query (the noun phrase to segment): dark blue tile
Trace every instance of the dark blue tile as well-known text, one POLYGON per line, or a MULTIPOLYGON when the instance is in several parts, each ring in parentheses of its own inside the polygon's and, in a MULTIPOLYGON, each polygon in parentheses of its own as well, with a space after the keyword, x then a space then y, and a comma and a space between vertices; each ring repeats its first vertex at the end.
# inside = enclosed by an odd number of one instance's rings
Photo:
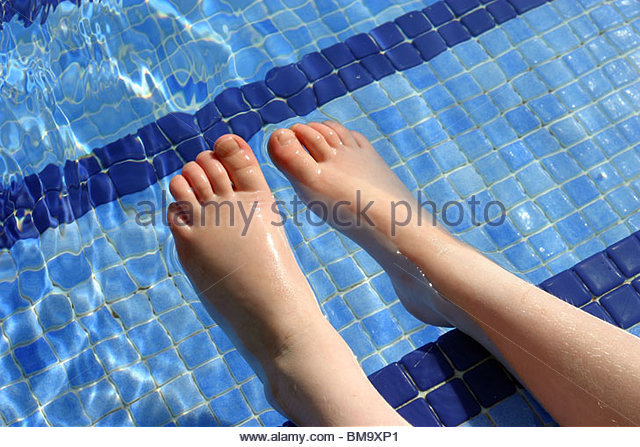
POLYGON ((407 402, 418 395, 418 391, 406 375, 398 363, 393 363, 370 375, 369 379, 378 391, 387 401, 394 408, 399 406, 407 402))
POLYGON ((121 161, 130 159, 137 160, 143 160, 145 156, 143 147, 139 140, 133 135, 128 135, 120 139, 103 147, 94 149, 94 152, 101 161, 103 167, 107 167, 121 161))
POLYGON ((477 0, 445 0, 447 4, 456 16, 461 16, 465 13, 480 5, 477 0))
POLYGON ((357 89, 373 82, 373 79, 367 70, 359 63, 355 63, 339 70, 338 74, 346 86, 349 91, 353 91, 357 89))
POLYGON ((387 22, 371 30, 370 34, 375 40, 378 44, 380 48, 384 50, 389 48, 403 41, 404 38, 398 27, 392 22, 387 22))
POLYGON ((277 95, 281 97, 288 97, 298 92, 307 85, 307 79, 302 71, 298 67, 295 63, 281 67, 276 67, 267 72, 265 79, 266 85, 277 95))
POLYGON ((366 57, 361 61, 362 65, 370 72, 374 79, 378 80, 395 72, 394 67, 386 56, 382 54, 375 54, 366 57))
POLYGON ((459 21, 452 21, 438 28, 438 31, 441 36, 450 47, 467 40, 471 37, 469 33, 466 28, 461 25, 459 21))
POLYGON ((438 26, 453 19, 453 16, 451 12, 443 1, 439 1, 422 10, 434 26, 438 26))
POLYGON ((211 148, 213 148, 215 143, 220 136, 227 134, 231 132, 231 130, 227 124, 227 123, 223 121, 219 121, 209 129, 205 131, 203 136, 207 144, 211 148))
POLYGON ((397 70, 404 70, 418 65, 423 62, 419 52, 418 52, 414 46, 409 43, 404 43, 387 51, 387 56, 391 61, 397 70))
POLYGON ((89 178, 88 183, 88 189, 89 197, 93 206, 96 207, 102 204, 110 202, 116 199, 117 196, 115 188, 109 176, 103 173, 99 173, 89 178))
POLYGON ((509 2, 519 14, 521 14, 545 3, 545 0, 509 0, 509 2))
POLYGON ((413 11, 398 17, 395 21, 396 23, 409 38, 413 38, 427 31, 432 27, 422 12, 418 11, 413 11))
POLYGON ((508 3, 507 0, 497 0, 497 1, 490 3, 486 8, 493 17, 496 23, 501 24, 513 18, 517 15, 511 4, 508 3))
POLYGON ((26 374, 30 374, 39 371, 56 362, 57 360, 52 350, 43 338, 40 338, 28 345, 17 348, 13 351, 18 362, 22 367, 26 374))
POLYGON ((598 253, 577 264, 574 269, 594 295, 599 296, 619 285, 625 280, 610 259, 603 253, 598 253))
POLYGON ((437 343, 458 370, 464 370, 488 357, 489 353, 477 342, 470 337, 458 330, 454 329, 444 334, 438 339, 437 343))
POLYGON ((380 50, 376 44, 369 35, 365 33, 361 33, 354 36, 349 37, 345 42, 355 56, 356 58, 360 59, 367 56, 380 52, 380 50))
POLYGON ((235 116, 230 119, 229 123, 234 133, 242 137, 243 139, 248 140, 260 130, 262 126, 262 119, 258 113, 252 111, 235 116))
POLYGON ((607 253, 612 260, 613 260, 620 270, 628 279, 640 273, 640 241, 637 235, 632 235, 614 244, 607 249, 607 253))
POLYGON ((638 278, 636 278, 632 283, 632 284, 640 294, 640 277, 638 278))
POLYGON ((196 123, 193 115, 180 112, 173 112, 164 116, 156 122, 165 135, 170 139, 173 144, 177 144, 198 134, 201 131, 196 123))
POLYGON ((487 408, 516 392, 515 385, 499 363, 494 359, 490 359, 465 373, 463 377, 469 387, 475 395, 481 405, 487 408))
MULTIPOLYGON (((97 158, 92 154, 88 156, 80 158, 78 161, 78 176, 81 181, 85 180, 101 171, 101 167, 100 166, 97 158)), ((169 145, 167 142, 167 148, 169 145)))
POLYGON ((241 112, 248 110, 249 108, 248 104, 244 101, 241 90, 235 87, 233 87, 225 90, 214 99, 215 105, 224 117, 229 117, 241 112))
MULTIPOLYGON (((34 174, 25 177, 25 183, 29 190, 31 195, 34 199, 34 200, 42 196, 43 190, 43 186, 38 175, 34 174)), ((86 181, 87 176, 81 179, 86 181)), ((95 157, 89 157, 92 158, 95 162, 95 157)), ((80 164, 78 161, 78 171, 80 164)))
POLYGON ((286 102, 278 100, 269 103, 260 109, 259 113, 262 119, 266 123, 278 123, 287 119, 295 116, 294 112, 291 109, 286 102))
POLYGON ((191 161, 195 160, 198 154, 203 151, 208 150, 205 140, 203 137, 198 136, 198 137, 190 139, 179 144, 176 149, 184 161, 191 161))
POLYGON ((98 362, 92 349, 89 349, 64 364, 70 384, 73 386, 82 386, 96 381, 105 375, 104 369, 98 362))
POLYGON ((413 43, 420 52, 424 61, 429 61, 439 54, 445 51, 447 47, 447 45, 437 32, 432 31, 415 39, 413 43))
POLYGON ((456 378, 426 395, 426 399, 442 422, 447 426, 456 426, 478 414, 481 409, 461 379, 456 378))
POLYGON ((318 104, 322 105, 338 97, 345 95, 347 92, 346 88, 336 73, 316 82, 313 87, 317 100, 318 104))
MULTIPOLYGON (((241 88, 243 94, 245 98, 249 103, 252 107, 257 108, 261 107, 269 101, 274 98, 273 93, 267 88, 267 84, 263 81, 258 81, 249 84, 243 85, 241 88)), ((306 77, 304 80, 306 84, 306 77)))
POLYGON ((316 109, 317 105, 315 96, 312 88, 306 88, 297 94, 287 99, 287 103, 291 108, 298 116, 302 116, 306 115, 316 109))
MULTIPOLYGON (((23 208, 29 209, 33 207, 34 203, 34 199, 31 195, 25 182, 20 182, 12 181, 9 190, 9 195, 8 199, 13 203, 16 209, 23 208)), ((65 180, 68 186, 71 183, 68 174, 68 164, 65 164, 65 180)), ((76 175, 75 184, 79 184, 76 175)), ((75 166, 75 162, 71 164, 75 166)))
POLYGON ((310 81, 314 81, 328 74, 333 70, 332 66, 322 54, 318 52, 314 52, 303 56, 298 65, 310 81))
POLYGON ((436 345, 432 343, 429 343, 402 357, 401 362, 404 367, 417 385, 423 391, 429 389, 453 376, 454 372, 449 363, 436 345))
POLYGON ((575 306, 579 307, 591 300, 591 294, 575 273, 571 270, 566 270, 548 279, 541 284, 542 289, 559 298, 575 306))
POLYGON ((60 167, 56 165, 49 164, 41 171, 40 175, 40 179, 43 187, 43 191, 60 191, 62 188, 62 173, 60 167))
POLYGON ((600 303, 614 319, 618 325, 624 329, 628 329, 640 321, 640 297, 630 284, 626 284, 621 287, 607 294, 600 299, 600 303))
POLYGON ((411 402, 398 410, 398 413, 408 422, 415 427, 437 427, 441 425, 433 412, 427 404, 425 399, 420 398, 411 402))
POLYGON ((477 36, 490 29, 494 27, 495 23, 492 17, 483 9, 479 9, 475 11, 463 17, 462 17, 461 21, 465 27, 469 30, 472 36, 477 36))
POLYGON ((617 325, 612 318, 598 302, 592 302, 581 308, 584 311, 602 320, 612 324, 617 325))
MULTIPOLYGON (((220 114, 216 107, 213 101, 205 105, 200 110, 196 112, 196 118, 201 132, 203 132, 216 123, 221 119, 220 114)), ((253 84, 249 84, 246 88, 250 89, 253 84)))
POLYGON ((322 53, 326 58, 335 68, 339 68, 344 66, 354 61, 355 60, 354 56, 351 52, 346 44, 342 43, 338 43, 322 50, 322 53))
POLYGON ((162 178, 180 169, 183 165, 182 161, 174 151, 167 151, 154 157, 153 161, 153 165, 156 171, 158 178, 162 178))
POLYGON ((155 182, 156 178, 152 165, 146 161, 134 162, 136 161, 125 161, 114 165, 109 168, 109 176, 115 186, 118 196, 123 196, 135 192, 142 191, 155 182))

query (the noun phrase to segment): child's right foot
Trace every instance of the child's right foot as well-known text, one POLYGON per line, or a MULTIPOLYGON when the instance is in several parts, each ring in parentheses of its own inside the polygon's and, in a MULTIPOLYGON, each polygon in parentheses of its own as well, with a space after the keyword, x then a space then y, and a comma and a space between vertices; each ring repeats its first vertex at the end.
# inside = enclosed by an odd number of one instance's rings
MULTIPOLYGON (((364 136, 335 122, 297 124, 288 129, 280 129, 270 137, 269 146, 271 157, 293 182, 295 188, 312 210, 316 211, 332 225, 365 248, 389 274, 399 297, 407 309, 422 321, 439 326, 450 326, 453 322, 453 310, 428 281, 418 267, 399 252, 394 236, 401 228, 393 222, 404 222, 408 216, 413 226, 420 215, 421 225, 432 225, 431 216, 422 209, 406 187, 391 170, 364 136), (364 210, 370 201, 371 207, 364 210)), ((442 242, 439 246, 441 251, 447 251, 447 244, 442 242)), ((440 229, 432 228, 435 232, 442 233, 440 229)))

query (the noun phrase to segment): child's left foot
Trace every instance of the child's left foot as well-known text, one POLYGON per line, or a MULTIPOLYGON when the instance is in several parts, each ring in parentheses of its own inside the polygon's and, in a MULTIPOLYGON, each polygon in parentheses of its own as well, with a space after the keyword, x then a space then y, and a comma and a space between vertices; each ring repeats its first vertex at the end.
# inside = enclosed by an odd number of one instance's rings
POLYGON ((180 260, 213 316, 234 340, 263 382, 267 392, 284 412, 300 425, 400 425, 405 422, 384 401, 367 380, 348 347, 323 316, 313 294, 288 245, 273 198, 255 157, 247 143, 237 136, 225 135, 217 141, 214 152, 202 152, 195 161, 185 165, 181 174, 171 179, 170 190, 177 202, 169 206, 168 217, 180 260))

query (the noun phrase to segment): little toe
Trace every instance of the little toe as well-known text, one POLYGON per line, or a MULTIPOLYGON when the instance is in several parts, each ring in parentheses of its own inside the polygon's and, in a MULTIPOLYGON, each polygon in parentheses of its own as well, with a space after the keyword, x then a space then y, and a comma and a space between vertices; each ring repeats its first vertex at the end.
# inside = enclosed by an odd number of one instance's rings
POLYGON ((295 134, 298 139, 304 146, 316 161, 321 162, 326 160, 335 154, 335 149, 329 145, 322 133, 310 126, 303 124, 296 124, 290 128, 295 134))
POLYGON ((213 151, 204 151, 197 155, 196 161, 202 168, 210 181, 215 194, 221 195, 230 194, 233 190, 231 180, 225 168, 213 151))
POLYGON ((255 191, 265 189, 269 189, 267 185, 257 160, 249 145, 241 138, 235 135, 228 134, 221 137, 216 141, 214 153, 220 161, 226 170, 236 190, 255 191))
POLYGON ((309 122, 308 125, 323 135, 323 136, 329 145, 334 148, 337 148, 343 144, 340 138, 334 130, 325 124, 316 122, 309 122))
POLYGON ((341 140, 344 145, 351 146, 355 146, 356 143, 350 131, 346 127, 341 124, 334 121, 326 121, 322 123, 334 130, 341 140))
POLYGON ((182 168, 182 175, 193 189, 196 197, 200 202, 205 202, 211 200, 213 196, 213 190, 209 179, 200 165, 195 162, 189 162, 182 168))
POLYGON ((272 159, 278 167, 288 175, 303 183, 309 184, 318 176, 318 164, 302 145, 294 132, 289 129, 279 129, 272 134, 269 140, 268 145, 269 152, 272 159))
POLYGON ((365 149, 372 149, 373 147, 369 141, 364 135, 359 132, 355 131, 350 131, 355 141, 360 148, 365 149))

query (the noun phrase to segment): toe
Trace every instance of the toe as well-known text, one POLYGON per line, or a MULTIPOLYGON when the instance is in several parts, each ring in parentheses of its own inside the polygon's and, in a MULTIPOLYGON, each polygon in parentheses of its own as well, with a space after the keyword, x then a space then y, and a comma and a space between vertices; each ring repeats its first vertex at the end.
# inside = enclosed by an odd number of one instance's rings
POLYGON ((368 139, 362 134, 360 132, 354 131, 350 131, 355 141, 360 148, 365 149, 372 149, 372 146, 368 139))
POLYGON ((326 141, 332 148, 337 148, 343 144, 341 140, 334 130, 325 124, 316 122, 311 122, 307 124, 321 134, 322 134, 326 141))
POLYGON ((215 153, 218 158, 226 170, 236 190, 254 191, 262 189, 268 189, 267 185, 259 165, 250 147, 243 139, 235 135, 224 135, 218 139, 215 145, 215 153))
POLYGON ((175 175, 171 180, 169 186, 170 192, 176 201, 180 201, 196 203, 197 201, 194 192, 189 184, 185 178, 181 175, 175 175))
POLYGON ((351 133, 347 128, 340 124, 334 121, 325 121, 324 124, 334 130, 344 145, 350 146, 354 146, 356 144, 354 139, 351 133))
POLYGON ((303 147, 293 131, 286 129, 279 129, 271 135, 268 143, 268 147, 271 158, 284 173, 303 183, 310 183, 318 176, 318 167, 317 163, 313 158, 303 147))
POLYGON ((170 204, 167 211, 168 222, 172 230, 190 226, 194 220, 194 213, 197 212, 197 200, 191 187, 185 178, 181 175, 177 175, 171 179, 169 187, 172 195, 176 201, 170 204))
POLYGON ((192 188, 198 201, 203 202, 210 201, 213 197, 213 190, 211 186, 211 183, 201 166, 197 163, 193 162, 189 162, 182 168, 182 175, 192 188))
POLYGON ((307 149, 313 158, 319 162, 323 161, 335 154, 335 149, 331 147, 320 132, 312 127, 304 124, 296 124, 290 128, 295 134, 297 138, 307 149))
POLYGON ((213 193, 220 195, 230 194, 233 190, 230 178, 225 168, 213 151, 204 151, 197 155, 196 161, 201 167, 207 176, 213 188, 213 193))

